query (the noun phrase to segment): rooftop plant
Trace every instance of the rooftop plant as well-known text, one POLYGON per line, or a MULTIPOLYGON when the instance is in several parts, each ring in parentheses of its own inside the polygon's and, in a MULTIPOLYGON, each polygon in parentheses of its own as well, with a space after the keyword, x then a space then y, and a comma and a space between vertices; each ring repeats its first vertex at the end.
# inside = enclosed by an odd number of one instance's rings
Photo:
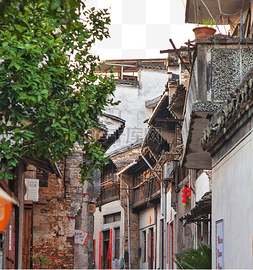
POLYGON ((203 25, 211 25, 209 26, 215 25, 214 21, 211 19, 207 19, 205 20, 204 18, 203 23, 203 25))

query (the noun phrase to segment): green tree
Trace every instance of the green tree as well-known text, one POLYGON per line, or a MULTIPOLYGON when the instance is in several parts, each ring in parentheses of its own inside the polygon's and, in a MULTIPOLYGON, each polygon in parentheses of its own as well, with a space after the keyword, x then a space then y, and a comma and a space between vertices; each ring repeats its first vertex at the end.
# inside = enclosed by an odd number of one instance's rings
POLYGON ((102 77, 96 74, 95 70, 99 64, 99 58, 91 54, 90 50, 95 41, 109 37, 108 27, 110 20, 108 10, 87 9, 83 0, 2 0, 0 4, 0 136, 1 140, 0 145, 0 179, 13 178, 12 169, 17 165, 19 156, 27 156, 33 158, 39 156, 49 158, 54 162, 58 159, 63 159, 74 147, 76 143, 86 152, 87 161, 80 165, 81 169, 82 181, 91 181, 91 176, 94 168, 101 168, 106 160, 102 146, 93 138, 92 133, 99 125, 98 118, 107 105, 114 104, 107 97, 113 93, 115 84, 111 77, 102 77))
POLYGON ((197 249, 190 249, 182 252, 176 255, 175 262, 177 265, 179 269, 211 269, 212 267, 212 256, 211 247, 208 246, 203 244, 200 244, 197 249))

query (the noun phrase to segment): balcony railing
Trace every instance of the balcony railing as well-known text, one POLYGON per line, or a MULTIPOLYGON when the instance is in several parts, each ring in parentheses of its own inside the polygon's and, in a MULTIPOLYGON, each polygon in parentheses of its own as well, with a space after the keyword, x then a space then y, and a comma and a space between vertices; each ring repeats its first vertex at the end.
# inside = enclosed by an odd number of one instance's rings
POLYGON ((107 186, 102 188, 101 190, 100 199, 100 203, 102 204, 107 203, 111 201, 118 200, 120 195, 120 187, 119 183, 113 183, 111 186, 107 185, 107 186))
POLYGON ((109 185, 116 183, 119 183, 119 181, 116 174, 112 174, 114 175, 110 178, 106 180, 101 182, 101 187, 104 188, 109 185))
POLYGON ((141 204, 156 198, 159 196, 160 192, 160 184, 155 178, 151 178, 151 179, 141 182, 140 184, 134 187, 133 188, 133 207, 139 206, 141 204))

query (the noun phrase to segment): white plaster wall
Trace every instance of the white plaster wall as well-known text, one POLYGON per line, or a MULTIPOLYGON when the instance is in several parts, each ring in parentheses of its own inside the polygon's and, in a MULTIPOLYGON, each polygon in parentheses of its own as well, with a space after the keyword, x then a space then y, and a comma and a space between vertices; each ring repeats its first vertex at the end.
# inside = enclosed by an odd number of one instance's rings
POLYGON ((172 211, 171 204, 171 190, 169 190, 166 195, 167 199, 166 197, 167 201, 166 218, 166 223, 171 222, 171 220, 174 218, 173 215, 174 214, 170 212, 172 211), (172 217, 172 219, 170 218, 172 217))
POLYGON ((160 257, 160 255, 159 255, 161 251, 160 248, 160 227, 161 211, 161 204, 158 204, 157 207, 157 221, 156 225, 157 230, 156 237, 156 269, 157 269, 161 268, 159 267, 160 261, 159 263, 160 257))
POLYGON ((200 200, 203 195, 207 192, 210 191, 209 185, 209 181, 210 181, 208 176, 205 171, 197 178, 197 179, 195 183, 195 198, 196 202, 200 200))
MULTIPOLYGON (((94 215, 94 238, 96 241, 96 252, 95 257, 96 267, 94 268, 98 268, 99 256, 99 231, 104 231, 106 230, 120 227, 120 258, 124 256, 124 237, 125 239, 124 232, 124 223, 125 219, 124 215, 124 211, 120 204, 120 200, 117 200, 104 205, 101 207, 101 211, 99 211, 99 207, 96 208, 96 211, 94 215), (106 224, 104 224, 104 221, 103 216, 106 215, 116 213, 121 211, 121 220, 119 221, 106 224)), ((102 240, 102 249, 103 249, 103 238, 102 240)), ((113 257, 115 251, 113 249, 113 257)), ((103 254, 103 250, 102 251, 101 249, 101 254, 103 254)), ((113 241, 114 243, 114 238, 113 241)))
MULTIPOLYGON (((154 207, 150 207, 140 212, 139 217, 139 222, 140 240, 140 246, 142 250, 142 254, 140 260, 140 269, 147 269, 148 267, 148 262, 145 262, 145 264, 142 260, 144 250, 143 249, 143 238, 142 233, 145 229, 146 233, 146 236, 149 232, 149 228, 153 227, 155 233, 156 235, 155 217, 155 209, 154 207)), ((148 241, 147 244, 148 246, 148 241)))
MULTIPOLYGON (((167 195, 167 204, 166 221, 166 231, 165 236, 166 234, 166 241, 165 239, 166 245, 166 269, 169 269, 170 267, 169 262, 168 264, 169 243, 170 239, 169 236, 169 232, 168 227, 171 222, 174 221, 176 213, 174 209, 171 206, 171 189, 167 192, 166 197, 167 195)), ((174 238, 175 236, 175 231, 174 233, 174 238)), ((175 251, 175 246, 174 249, 175 251)))
POLYGON ((212 258, 213 268, 216 268, 216 221, 223 219, 224 221, 224 268, 242 269, 253 268, 252 259, 253 255, 252 251, 253 241, 253 211, 252 209, 253 201, 253 134, 251 130, 251 134, 247 137, 229 153, 223 157, 223 159, 213 166, 212 197, 212 258))
MULTIPOLYGON (((193 72, 190 83, 187 98, 186 107, 185 105, 184 119, 181 131, 183 144, 184 145, 184 149, 186 149, 187 142, 189 133, 190 119, 191 121, 192 106, 194 102, 195 102, 197 98, 197 94, 196 92, 197 86, 198 76, 197 72, 193 72)), ((195 61, 194 64, 193 70, 198 70, 197 67, 198 69, 197 61, 195 61)))
POLYGON ((139 223, 139 228, 140 230, 144 228, 155 224, 155 214, 154 207, 149 207, 151 208, 148 208, 140 212, 139 219, 140 220, 139 223))
POLYGON ((160 71, 140 69, 139 72, 139 87, 135 87, 124 85, 117 85, 114 95, 114 100, 116 101, 120 100, 121 102, 119 105, 107 108, 106 112, 114 115, 120 117, 126 121, 126 126, 123 133, 118 140, 114 144, 107 152, 108 153, 126 146, 130 144, 135 142, 144 137, 147 131, 147 124, 142 123, 151 116, 152 110, 145 107, 145 101, 155 98, 163 93, 165 89, 165 85, 167 81, 167 70, 160 71))

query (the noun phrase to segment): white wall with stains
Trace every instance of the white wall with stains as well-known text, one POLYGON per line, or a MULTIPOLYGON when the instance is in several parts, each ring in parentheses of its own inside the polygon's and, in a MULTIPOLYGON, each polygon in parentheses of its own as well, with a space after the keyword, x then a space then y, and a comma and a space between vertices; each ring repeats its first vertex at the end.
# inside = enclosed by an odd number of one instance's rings
POLYGON ((112 114, 121 118, 126 121, 125 129, 123 133, 118 140, 107 152, 108 153, 126 146, 130 144, 138 141, 146 135, 147 129, 147 124, 143 122, 149 118, 153 110, 145 107, 145 101, 153 99, 163 94, 165 90, 165 85, 168 79, 166 70, 155 70, 139 69, 139 86, 132 86, 120 84, 117 84, 115 94, 114 101, 121 101, 119 105, 107 108, 106 112, 112 114))
POLYGON ((224 259, 224 268, 226 269, 230 268, 237 269, 242 268, 244 269, 253 267, 253 213, 252 209, 253 201, 253 143, 253 135, 252 130, 230 150, 225 154, 213 165, 212 194, 212 262, 213 268, 216 268, 217 251, 216 248, 216 222, 223 219, 224 229, 223 241, 224 249, 222 255, 224 259))

